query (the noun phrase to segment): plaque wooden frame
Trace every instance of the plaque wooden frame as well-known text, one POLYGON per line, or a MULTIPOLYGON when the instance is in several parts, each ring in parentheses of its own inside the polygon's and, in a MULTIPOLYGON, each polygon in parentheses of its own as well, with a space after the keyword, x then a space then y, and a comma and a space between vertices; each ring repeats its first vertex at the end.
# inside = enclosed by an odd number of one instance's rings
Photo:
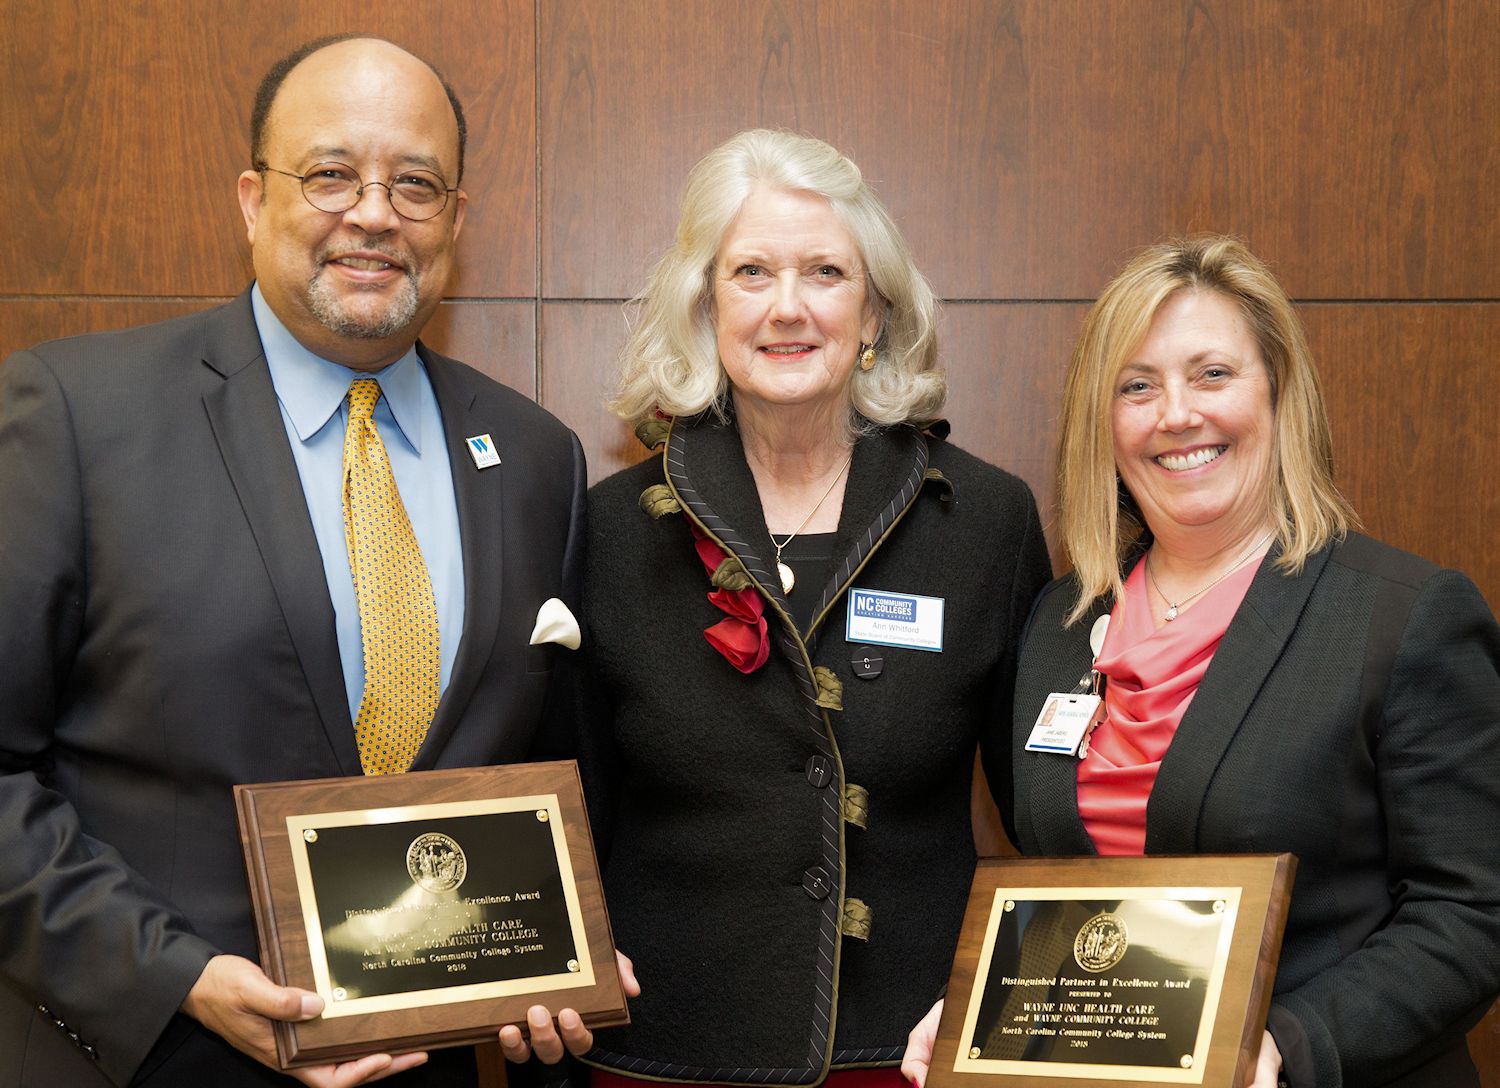
POLYGON ((264 971, 276 983, 318 991, 308 933, 315 907, 305 909, 288 821, 364 811, 411 810, 444 819, 448 805, 456 810, 501 798, 555 797, 589 958, 592 983, 430 1005, 274 1023, 279 1062, 284 1069, 348 1059, 375 1052, 395 1053, 493 1041, 501 1025, 516 1024, 526 1031, 525 1012, 533 1004, 575 1009, 590 1028, 628 1024, 627 1002, 617 973, 613 939, 575 761, 559 761, 354 778, 316 779, 233 787, 264 971))
POLYGON ((1059 858, 982 859, 977 866, 950 976, 926 1088, 977 1088, 986 1081, 1009 1088, 1084 1088, 1105 1084, 1123 1086, 1191 1084, 1207 1088, 1239 1088, 1256 1059, 1269 1007, 1296 866, 1293 854, 1059 858), (971 1030, 984 987, 975 983, 995 911, 1011 909, 1001 898, 1009 890, 1053 889, 1060 894, 1036 898, 1078 901, 1149 898, 1164 891, 1207 889, 1238 891, 1225 962, 1218 962, 1211 1030, 1207 1032, 1206 1060, 1195 1068, 1126 1075, 1105 1066, 1047 1060, 976 1061, 979 1052, 959 1054, 966 1028, 971 1030))

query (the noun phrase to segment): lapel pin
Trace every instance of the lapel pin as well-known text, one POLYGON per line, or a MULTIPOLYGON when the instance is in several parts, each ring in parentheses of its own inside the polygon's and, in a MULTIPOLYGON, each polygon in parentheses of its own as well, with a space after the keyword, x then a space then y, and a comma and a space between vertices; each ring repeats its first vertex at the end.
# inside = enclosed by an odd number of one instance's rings
POLYGON ((493 441, 489 433, 466 438, 466 445, 477 469, 483 469, 496 466, 501 464, 501 460, 495 449, 493 441))

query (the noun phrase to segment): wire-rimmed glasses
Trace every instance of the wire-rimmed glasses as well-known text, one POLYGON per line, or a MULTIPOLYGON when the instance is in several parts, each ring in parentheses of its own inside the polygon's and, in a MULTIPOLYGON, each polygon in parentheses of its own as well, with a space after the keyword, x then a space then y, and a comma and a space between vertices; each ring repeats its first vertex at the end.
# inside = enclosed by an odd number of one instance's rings
POLYGON ((445 209, 450 194, 456 192, 456 188, 447 186, 443 178, 427 169, 402 170, 385 182, 377 181, 364 182, 356 170, 346 164, 331 161, 314 164, 302 175, 272 167, 264 163, 257 164, 258 169, 277 173, 299 181, 304 198, 316 209, 333 214, 346 212, 357 205, 368 187, 376 185, 386 188, 393 210, 403 218, 418 222, 434 218, 445 209))

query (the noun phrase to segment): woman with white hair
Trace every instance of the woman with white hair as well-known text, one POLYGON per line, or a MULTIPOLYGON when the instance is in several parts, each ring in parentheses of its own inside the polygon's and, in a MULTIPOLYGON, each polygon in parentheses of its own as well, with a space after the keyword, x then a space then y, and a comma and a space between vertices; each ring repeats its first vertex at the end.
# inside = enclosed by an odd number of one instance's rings
POLYGON ((721 145, 691 171, 675 243, 651 275, 625 355, 622 389, 612 406, 659 455, 592 489, 583 642, 588 670, 582 759, 616 943, 635 960, 643 988, 628 1027, 598 1032, 589 1056, 596 1088, 634 1077, 681 1083, 897 1083, 905 1035, 941 989, 975 863, 969 800, 976 744, 997 789, 1009 783, 1008 726, 1018 635, 1050 565, 1033 499, 1023 482, 945 443, 932 296, 895 225, 850 160, 818 139, 750 130, 721 145))

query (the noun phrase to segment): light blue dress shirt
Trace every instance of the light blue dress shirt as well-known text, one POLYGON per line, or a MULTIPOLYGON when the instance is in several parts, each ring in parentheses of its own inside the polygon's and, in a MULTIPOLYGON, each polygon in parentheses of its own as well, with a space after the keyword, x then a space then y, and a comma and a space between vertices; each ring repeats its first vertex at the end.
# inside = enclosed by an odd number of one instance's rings
POLYGON ((352 370, 315 355, 302 346, 273 313, 256 284, 251 291, 253 311, 315 533, 336 618, 337 639, 352 721, 356 716, 365 683, 360 622, 345 538, 343 504, 343 447, 348 415, 347 391, 356 378, 376 378, 383 390, 373 416, 431 579, 439 623, 442 689, 446 691, 464 623, 464 577, 457 507, 442 417, 427 374, 414 348, 382 370, 370 373, 352 370))

